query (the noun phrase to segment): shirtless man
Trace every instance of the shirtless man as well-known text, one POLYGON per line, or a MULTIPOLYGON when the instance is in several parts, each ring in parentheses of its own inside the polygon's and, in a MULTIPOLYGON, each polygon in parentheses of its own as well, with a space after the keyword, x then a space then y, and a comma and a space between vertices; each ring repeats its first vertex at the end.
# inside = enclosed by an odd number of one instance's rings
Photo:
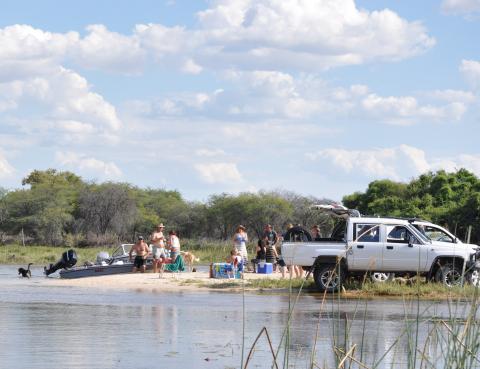
POLYGON ((134 266, 131 272, 136 272, 139 268, 142 273, 146 272, 145 271, 146 267, 146 259, 148 255, 149 251, 148 245, 145 242, 142 236, 139 236, 137 241, 132 247, 129 253, 129 259, 132 260, 132 253, 135 252, 136 254, 134 262, 134 266))
POLYGON ((151 241, 153 245, 152 249, 153 259, 153 272, 157 274, 159 265, 161 269, 162 264, 165 260, 166 257, 165 252, 165 240, 163 232, 164 228, 163 223, 160 223, 152 234, 151 237, 151 241))

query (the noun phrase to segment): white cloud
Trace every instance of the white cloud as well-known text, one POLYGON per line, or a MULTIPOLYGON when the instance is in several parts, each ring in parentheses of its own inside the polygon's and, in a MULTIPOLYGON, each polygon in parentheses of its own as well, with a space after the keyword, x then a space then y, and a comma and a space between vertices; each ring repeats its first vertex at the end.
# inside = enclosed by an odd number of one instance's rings
POLYGON ((351 150, 335 148, 329 148, 305 154, 307 158, 313 161, 322 163, 325 168, 331 167, 334 172, 339 169, 344 173, 356 177, 362 175, 372 179, 388 178, 394 180, 400 180, 404 181, 429 171, 440 170, 442 169, 451 172, 459 169, 464 168, 473 172, 477 175, 480 175, 480 154, 476 155, 470 154, 461 154, 451 157, 435 157, 428 159, 424 150, 403 144, 398 146, 390 148, 359 150, 351 150))
POLYGON ((86 68, 131 74, 141 72, 147 61, 178 69, 186 73, 198 74, 205 68, 216 70, 234 67, 241 70, 261 69, 268 70, 291 68, 318 71, 326 68, 379 61, 398 61, 421 53, 432 47, 435 42, 421 23, 407 21, 394 12, 387 9, 371 12, 357 8, 354 0, 328 0, 320 2, 300 0, 286 0, 279 2, 268 0, 216 0, 210 8, 198 13, 199 27, 189 29, 179 26, 170 27, 160 24, 136 24, 131 34, 122 34, 108 30, 104 24, 87 25, 85 37, 81 37, 78 32, 54 33, 36 29, 28 25, 14 25, 0 29, 0 82, 46 73, 68 61, 86 68))
POLYGON ((375 60, 400 60, 424 52, 434 45, 434 39, 427 34, 423 25, 418 22, 409 22, 394 12, 388 9, 370 12, 358 9, 353 0, 331 0, 323 1, 287 0, 280 2, 268 0, 253 1, 217 0, 212 7, 197 14, 204 29, 199 32, 205 41, 203 57, 213 63, 219 59, 225 64, 250 69, 254 66, 259 69, 281 68, 291 66, 314 69, 364 63, 375 60))
POLYGON ((465 15, 469 15, 480 12, 480 0, 444 0, 441 6, 443 11, 448 14, 465 15))
POLYGON ((479 61, 471 60, 462 60, 460 67, 460 71, 463 75, 467 82, 471 84, 474 88, 479 89, 480 87, 480 63, 479 61))
POLYGON ((426 105, 420 105, 416 97, 408 96, 395 97, 395 96, 383 97, 373 93, 363 99, 362 106, 366 112, 376 117, 381 121, 393 124, 407 125, 416 123, 421 120, 436 121, 459 121, 468 108, 464 102, 455 101, 442 106, 426 105))
POLYGON ((432 92, 426 94, 435 99, 441 100, 453 103, 455 102, 459 102, 463 103, 468 104, 475 102, 476 96, 472 92, 468 91, 454 90, 449 89, 445 90, 436 90, 432 92))
POLYGON ((7 178, 13 175, 15 171, 3 154, 0 151, 0 178, 7 178))
POLYGON ((100 175, 103 179, 119 179, 122 175, 121 170, 112 162, 105 162, 92 157, 90 157, 72 152, 57 152, 55 155, 55 159, 58 164, 81 172, 92 173, 96 175, 100 175))
POLYGON ((480 176, 480 154, 475 155, 469 154, 460 154, 452 157, 442 158, 436 158, 433 162, 433 167, 436 169, 443 169, 447 171, 452 172, 457 170, 461 168, 464 168, 473 172, 478 176, 480 176))
POLYGON ((203 181, 210 184, 235 184, 243 180, 242 176, 237 167, 235 163, 201 163, 194 166, 195 169, 203 181))
POLYGON ((190 59, 189 59, 183 64, 182 71, 189 74, 199 74, 203 69, 200 65, 196 64, 194 60, 190 59))
POLYGON ((28 114, 30 106, 35 105, 36 109, 31 114, 29 125, 32 129, 35 125, 41 125, 44 129, 46 124, 40 124, 41 121, 50 121, 47 126, 67 131, 71 134, 75 133, 83 135, 96 133, 105 137, 112 137, 117 134, 122 124, 117 115, 115 107, 109 103, 100 95, 92 91, 86 80, 78 74, 62 67, 58 67, 52 74, 0 84, 0 107, 11 109, 23 110, 23 114, 28 114))
POLYGON ((395 149, 356 150, 351 150, 330 148, 307 154, 308 158, 315 161, 320 160, 330 162, 336 167, 342 169, 345 173, 362 174, 371 177, 377 176, 398 179, 398 175, 394 163, 397 153, 395 149))
POLYGON ((118 33, 109 31, 104 25, 97 24, 86 27, 89 34, 75 44, 75 47, 71 49, 70 55, 76 63, 84 67, 92 69, 99 69, 127 73, 137 73, 142 70, 146 54, 145 50, 141 47, 139 38, 135 35, 129 36, 122 35, 118 33))
POLYGON ((189 50, 189 45, 192 41, 191 36, 185 28, 179 26, 171 27, 167 27, 160 24, 139 24, 135 26, 135 36, 139 39, 143 49, 147 50, 159 61, 166 57, 184 52, 189 50))

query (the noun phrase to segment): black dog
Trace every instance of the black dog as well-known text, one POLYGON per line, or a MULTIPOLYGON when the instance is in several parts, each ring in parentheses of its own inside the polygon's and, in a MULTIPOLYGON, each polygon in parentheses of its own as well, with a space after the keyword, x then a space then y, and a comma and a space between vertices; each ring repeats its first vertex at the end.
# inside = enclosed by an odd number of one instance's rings
POLYGON ((30 278, 31 276, 30 266, 34 264, 33 263, 29 263, 27 269, 21 268, 23 267, 18 268, 18 275, 20 275, 24 278, 30 278))

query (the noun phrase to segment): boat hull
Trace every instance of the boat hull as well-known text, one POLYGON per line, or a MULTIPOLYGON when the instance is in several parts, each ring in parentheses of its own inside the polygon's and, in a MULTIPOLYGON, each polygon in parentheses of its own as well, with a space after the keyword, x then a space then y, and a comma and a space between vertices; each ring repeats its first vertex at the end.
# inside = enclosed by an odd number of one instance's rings
MULTIPOLYGON (((62 270, 59 272, 60 278, 67 279, 71 279, 87 277, 103 276, 108 275, 119 274, 123 274, 132 272, 133 267, 133 263, 125 263, 127 264, 107 265, 97 265, 85 267, 80 267, 62 270)), ((147 265, 147 269, 151 269, 151 264, 147 265)))

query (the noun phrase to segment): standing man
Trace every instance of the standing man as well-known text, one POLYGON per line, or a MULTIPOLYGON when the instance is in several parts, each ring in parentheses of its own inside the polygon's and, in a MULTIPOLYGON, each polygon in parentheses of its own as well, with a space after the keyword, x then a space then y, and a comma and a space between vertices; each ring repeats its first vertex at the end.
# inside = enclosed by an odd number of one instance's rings
POLYGON ((151 241, 153 245, 152 249, 153 261, 153 272, 157 274, 159 265, 161 266, 164 261, 166 257, 165 248, 165 238, 163 233, 164 227, 163 223, 160 223, 153 232, 151 236, 151 241))
POLYGON ((264 232, 262 238, 267 240, 268 241, 268 245, 272 246, 276 244, 278 240, 278 236, 276 232, 274 231, 272 226, 270 224, 266 224, 264 228, 264 232))
POLYGON ((149 251, 148 245, 145 242, 142 236, 139 236, 137 241, 132 247, 129 253, 129 258, 131 262, 132 258, 132 253, 135 252, 136 256, 135 255, 134 266, 131 272, 135 272, 140 269, 141 272, 144 273, 146 268, 146 259, 148 255, 149 251))

